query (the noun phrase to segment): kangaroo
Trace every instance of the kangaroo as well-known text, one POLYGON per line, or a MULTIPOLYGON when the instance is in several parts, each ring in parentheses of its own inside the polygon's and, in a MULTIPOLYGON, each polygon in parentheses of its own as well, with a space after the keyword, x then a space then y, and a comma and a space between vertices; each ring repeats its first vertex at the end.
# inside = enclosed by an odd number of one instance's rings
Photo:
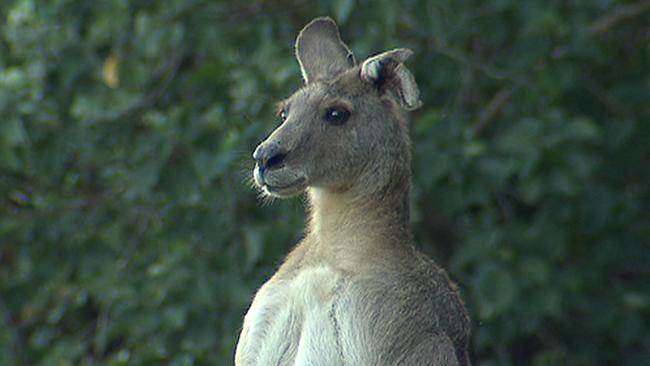
POLYGON ((367 59, 359 65, 348 47, 341 41, 336 23, 329 18, 317 18, 305 26, 297 37, 295 49, 305 85, 279 106, 279 114, 282 124, 254 150, 256 164, 253 173, 255 183, 266 196, 285 198, 308 193, 309 219, 305 236, 290 253, 274 275, 259 289, 245 317, 235 354, 235 365, 468 365, 469 319, 458 290, 443 269, 414 248, 410 227, 410 143, 404 113, 420 106, 419 92, 413 76, 403 64, 412 52, 406 49, 395 49, 367 59))

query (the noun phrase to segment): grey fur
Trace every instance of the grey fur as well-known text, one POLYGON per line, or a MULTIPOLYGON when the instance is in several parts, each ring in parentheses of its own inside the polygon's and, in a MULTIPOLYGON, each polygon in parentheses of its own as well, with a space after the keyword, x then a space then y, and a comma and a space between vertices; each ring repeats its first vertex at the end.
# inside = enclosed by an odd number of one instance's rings
POLYGON ((296 44, 296 56, 299 62, 305 83, 306 84, 325 77, 335 75, 355 64, 354 57, 352 53, 346 45, 341 41, 336 23, 328 18, 317 18, 304 27, 297 37, 296 44))
POLYGON ((256 150, 255 182, 265 194, 275 197, 291 197, 307 191, 310 204, 309 223, 303 240, 294 248, 274 275, 258 292, 246 317, 235 355, 236 365, 469 365, 468 349, 470 322, 458 290, 441 267, 415 249, 411 237, 409 211, 410 179, 410 143, 403 110, 419 107, 419 93, 413 77, 403 64, 411 51, 400 49, 387 52, 355 65, 349 49, 340 39, 335 23, 330 18, 318 18, 307 25, 298 35, 296 52, 306 85, 280 105, 286 120, 256 150), (324 117, 333 109, 351 112, 346 123, 334 125, 324 117))

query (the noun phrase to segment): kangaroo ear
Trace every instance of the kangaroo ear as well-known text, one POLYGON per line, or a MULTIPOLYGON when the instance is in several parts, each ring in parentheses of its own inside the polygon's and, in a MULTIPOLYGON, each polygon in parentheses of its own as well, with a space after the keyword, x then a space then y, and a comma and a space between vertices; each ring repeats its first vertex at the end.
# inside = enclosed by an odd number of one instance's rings
POLYGON ((416 109, 421 106, 421 102, 419 98, 419 89, 412 74, 406 67, 404 63, 413 52, 408 49, 394 49, 366 59, 362 64, 360 74, 361 79, 367 82, 371 82, 377 87, 380 92, 389 92, 404 109, 411 110, 416 109))
POLYGON ((313 20, 302 29, 297 38, 296 43, 296 56, 299 62, 305 84, 307 84, 323 77, 336 75, 355 65, 354 56, 347 46, 341 40, 336 23, 330 17, 321 17, 313 20))

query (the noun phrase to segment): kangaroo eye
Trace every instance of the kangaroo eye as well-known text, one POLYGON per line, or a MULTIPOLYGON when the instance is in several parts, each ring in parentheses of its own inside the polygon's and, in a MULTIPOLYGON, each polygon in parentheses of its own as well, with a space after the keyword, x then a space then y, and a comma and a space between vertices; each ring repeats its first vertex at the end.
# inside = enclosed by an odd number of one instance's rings
POLYGON ((286 110, 282 110, 280 113, 280 117, 283 122, 287 119, 287 114, 286 110))
POLYGON ((326 109, 325 120, 334 125, 341 125, 345 123, 349 118, 351 114, 348 110, 340 106, 336 106, 326 109))

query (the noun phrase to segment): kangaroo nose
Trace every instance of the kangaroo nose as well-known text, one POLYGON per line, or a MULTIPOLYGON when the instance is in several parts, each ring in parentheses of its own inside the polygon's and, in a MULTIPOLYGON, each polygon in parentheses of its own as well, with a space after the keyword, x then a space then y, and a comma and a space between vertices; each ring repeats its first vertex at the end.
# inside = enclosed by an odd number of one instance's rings
POLYGON ((263 153, 263 145, 261 144, 259 144, 254 151, 253 155, 252 156, 255 161, 259 163, 261 163, 261 161, 263 153))
POLYGON ((260 144, 255 150, 253 154, 253 158, 262 168, 267 169, 272 169, 280 166, 284 161, 286 157, 286 151, 276 145, 266 146, 264 144, 260 144))

